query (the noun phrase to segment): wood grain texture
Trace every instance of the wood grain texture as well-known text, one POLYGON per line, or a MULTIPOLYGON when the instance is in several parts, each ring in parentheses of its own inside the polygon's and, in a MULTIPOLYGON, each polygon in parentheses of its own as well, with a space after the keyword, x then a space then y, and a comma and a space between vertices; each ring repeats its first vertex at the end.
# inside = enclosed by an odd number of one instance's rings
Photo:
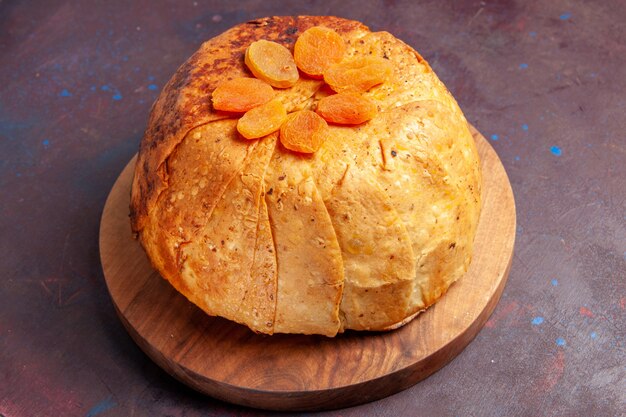
POLYGON ((135 159, 131 160, 117 180, 106 202, 100 228, 100 254, 106 282, 118 314, 131 336, 152 359, 176 378, 200 391, 222 400, 253 407, 278 410, 306 410, 339 408, 375 400, 405 389, 438 370, 458 354, 477 334, 495 307, 504 287, 511 263, 516 229, 515 203, 507 175, 495 152, 480 133, 473 129, 484 173, 483 208, 475 243, 475 252, 470 269, 436 304, 404 327, 390 332, 348 332, 333 339, 320 336, 286 335, 257 335, 244 327, 224 319, 208 316, 178 293, 152 269, 145 254, 137 242, 132 240, 128 216, 129 191, 135 159))

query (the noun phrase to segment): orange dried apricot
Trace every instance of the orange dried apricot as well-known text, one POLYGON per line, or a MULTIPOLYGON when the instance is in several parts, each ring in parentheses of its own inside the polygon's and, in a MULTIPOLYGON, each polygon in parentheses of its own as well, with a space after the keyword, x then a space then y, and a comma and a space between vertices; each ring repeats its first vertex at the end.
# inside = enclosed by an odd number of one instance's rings
POLYGON ((283 104, 278 100, 272 100, 272 101, 252 109, 247 112, 238 120, 237 129, 241 135, 247 139, 256 139, 267 135, 279 129, 285 120, 287 116, 286 110, 283 104))
POLYGON ((346 51, 346 44, 340 35, 332 29, 320 26, 316 26, 308 29, 299 36, 294 47, 294 58, 298 68, 308 75, 314 78, 322 78, 324 72, 328 67, 341 61, 346 51))
POLYGON ((352 58, 330 66, 324 73, 324 79, 326 83, 330 85, 332 89, 338 92, 344 92, 348 91, 359 92, 364 92, 377 85, 385 82, 392 72, 392 67, 390 62, 383 58, 370 56, 352 58))
POLYGON ((278 43, 265 40, 260 40, 250 44, 245 53, 245 63, 253 74, 257 78, 266 82, 276 88, 287 88, 293 86, 299 78, 298 70, 291 52, 286 48, 278 43))
POLYGON ((213 92, 212 97, 213 107, 217 110, 236 112, 245 112, 257 106, 264 104, 272 99, 275 93, 272 87, 266 83, 255 78, 240 77, 229 80, 222 81, 213 92))
POLYGON ((328 126, 325 120, 313 111, 307 110, 301 110, 288 115, 280 130, 280 140, 285 148, 302 153, 313 153, 317 151, 326 139, 328 134, 328 126))
POLYGON ((323 98, 318 103, 316 113, 329 122, 343 124, 358 124, 363 123, 373 118, 377 113, 377 105, 369 99, 359 94, 350 92, 331 95, 323 98))

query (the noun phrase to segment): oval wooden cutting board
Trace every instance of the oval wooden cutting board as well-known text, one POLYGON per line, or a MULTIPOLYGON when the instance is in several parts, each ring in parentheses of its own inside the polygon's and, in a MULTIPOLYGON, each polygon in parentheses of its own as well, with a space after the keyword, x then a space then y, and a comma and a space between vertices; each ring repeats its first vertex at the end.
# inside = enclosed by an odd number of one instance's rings
POLYGON ((208 316, 178 293, 153 269, 138 242, 132 239, 128 215, 130 189, 135 162, 131 160, 114 184, 103 211, 100 230, 100 254, 106 282, 118 314, 131 336, 152 359, 169 373, 191 387, 219 399, 247 406, 277 410, 313 410, 345 407, 382 398, 409 387, 441 368, 458 354, 478 333, 496 306, 505 284, 512 258, 516 227, 515 202, 506 173, 495 152, 480 133, 472 129, 480 154, 483 171, 483 207, 475 243, 475 251, 470 269, 437 303, 404 327, 391 332, 351 332, 335 337, 292 335, 257 335, 245 327, 224 319, 208 316))

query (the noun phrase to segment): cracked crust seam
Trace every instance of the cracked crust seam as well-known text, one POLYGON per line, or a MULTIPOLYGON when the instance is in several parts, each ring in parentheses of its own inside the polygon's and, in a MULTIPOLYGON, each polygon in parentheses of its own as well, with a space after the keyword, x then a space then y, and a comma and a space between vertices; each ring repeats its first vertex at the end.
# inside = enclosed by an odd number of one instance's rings
MULTIPOLYGON (((277 246, 271 222, 269 215, 269 210, 267 209, 267 205, 265 180, 269 166, 272 162, 275 154, 279 148, 279 144, 278 143, 279 139, 277 137, 277 140, 265 170, 264 169, 262 180, 262 197, 264 200, 268 216, 269 229, 269 233, 272 241, 273 248, 273 252, 276 268, 276 278, 274 292, 274 314, 273 319, 272 334, 276 325, 277 308, 278 300, 278 290, 280 283, 278 271, 279 271, 278 255, 277 246)), ((259 206, 259 211, 261 208, 259 206)))
MULTIPOLYGON (((258 197, 256 200, 258 206, 256 231, 254 251, 252 257, 250 276, 252 279, 252 270, 256 264, 258 243, 259 239, 259 230, 261 222, 261 213, 263 205, 261 204, 261 200, 265 203, 266 188, 265 185, 265 177, 278 143, 278 138, 276 138, 271 154, 269 156, 259 180, 260 190, 258 197)), ((269 227, 269 232, 272 242, 273 253, 276 267, 274 279, 274 291, 272 299, 274 304, 273 309, 272 325, 270 334, 273 334, 275 324, 276 316, 277 293, 278 283, 278 261, 276 251, 276 246, 271 227, 269 227)), ((267 136, 260 139, 261 140, 267 140, 267 136)), ((240 305, 240 308, 243 303, 243 298, 240 305)))
MULTIPOLYGON (((342 271, 341 276, 342 280, 338 284, 338 288, 339 292, 336 299, 336 311, 338 322, 338 327, 335 335, 340 332, 344 330, 343 316, 341 313, 341 304, 343 300, 345 284, 345 266, 343 254, 339 241, 336 230, 333 224, 332 219, 327 207, 325 199, 320 198, 320 202, 321 201, 332 228, 333 234, 338 246, 339 250, 342 271)), ((333 284, 328 286, 335 287, 337 284, 333 284)), ((348 170, 345 170, 344 177, 348 170)), ((342 178, 343 181, 343 175, 342 178)))

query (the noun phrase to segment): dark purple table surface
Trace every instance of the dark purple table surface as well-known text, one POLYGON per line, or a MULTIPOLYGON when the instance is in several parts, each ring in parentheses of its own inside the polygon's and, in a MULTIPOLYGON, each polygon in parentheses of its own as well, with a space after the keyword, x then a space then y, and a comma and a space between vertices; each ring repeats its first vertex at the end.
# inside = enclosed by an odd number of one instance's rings
POLYGON ((507 170, 516 196, 518 220, 516 249, 509 280, 497 309, 475 340, 445 368, 410 389, 374 403, 322 414, 333 416, 479 416, 486 415, 617 416, 626 413, 626 115, 626 2, 622 1, 358 1, 168 1, 0 1, 0 415, 7 416, 240 416, 273 414, 234 406, 198 394, 170 377, 142 353, 126 333, 116 315, 104 283, 98 252, 98 228, 104 201, 118 174, 137 150, 152 102, 176 68, 206 40, 239 22, 276 14, 329 14, 361 20, 375 30, 388 30, 420 51, 450 89, 471 121, 492 143, 507 170))

